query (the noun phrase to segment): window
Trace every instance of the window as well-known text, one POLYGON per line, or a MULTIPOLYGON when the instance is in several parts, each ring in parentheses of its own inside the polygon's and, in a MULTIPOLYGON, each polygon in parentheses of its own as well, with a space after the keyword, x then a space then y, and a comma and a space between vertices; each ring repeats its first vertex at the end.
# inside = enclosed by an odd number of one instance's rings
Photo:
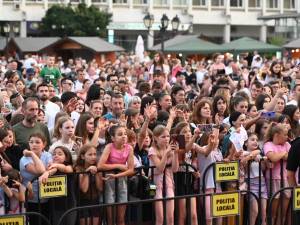
POLYGON ((127 0, 113 0, 113 3, 116 4, 127 4, 127 0))
POLYGON ((287 9, 295 9, 295 0, 284 0, 284 8, 287 9))
POLYGON ((193 0, 193 5, 196 6, 206 6, 206 0, 193 0))
POLYGON ((157 6, 163 6, 168 5, 168 0, 154 0, 154 5, 157 6))
POLYGON ((106 3, 108 1, 104 0, 92 0, 92 3, 106 3))
POLYGON ((211 0, 211 5, 214 6, 224 6, 224 0, 211 0))
POLYGON ((187 5, 187 0, 173 0, 173 5, 177 6, 186 5, 187 5))
POLYGON ((274 8, 278 8, 278 0, 267 0, 267 8, 272 8, 270 9, 274 8))
POLYGON ((136 5, 140 5, 147 4, 147 0, 133 0, 133 4, 136 5))
POLYGON ((243 7, 243 0, 230 0, 230 6, 233 7, 243 7))
POLYGON ((261 0, 249 0, 249 4, 248 2, 249 6, 249 7, 256 8, 261 7, 261 0))

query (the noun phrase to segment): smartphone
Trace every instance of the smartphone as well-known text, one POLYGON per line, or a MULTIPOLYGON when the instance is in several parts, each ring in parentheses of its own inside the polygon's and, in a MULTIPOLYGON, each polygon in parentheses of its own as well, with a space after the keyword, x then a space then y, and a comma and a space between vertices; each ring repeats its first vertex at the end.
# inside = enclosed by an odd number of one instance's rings
POLYGON ((213 128, 213 124, 198 124, 197 126, 199 130, 203 132, 208 133, 212 132, 213 128))
POLYGON ((83 138, 78 136, 75 137, 75 142, 79 144, 82 144, 83 142, 83 138))
POLYGON ((272 111, 270 112, 262 112, 261 116, 266 119, 274 119, 276 115, 276 112, 272 111))
POLYGON ((178 135, 177 134, 173 134, 172 136, 171 134, 170 143, 176 143, 177 141, 177 137, 178 135))
POLYGON ((9 187, 13 187, 14 181, 13 180, 9 178, 7 183, 5 184, 9 187))
POLYGON ((184 135, 177 135, 177 140, 179 147, 179 149, 185 149, 185 139, 184 135))

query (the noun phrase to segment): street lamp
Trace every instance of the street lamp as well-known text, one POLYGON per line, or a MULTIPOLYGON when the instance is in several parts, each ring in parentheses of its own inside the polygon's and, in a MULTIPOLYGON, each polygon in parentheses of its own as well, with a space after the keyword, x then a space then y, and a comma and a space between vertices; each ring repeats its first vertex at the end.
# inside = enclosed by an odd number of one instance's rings
MULTIPOLYGON (((160 22, 161 23, 159 27, 160 28, 161 44, 161 51, 164 52, 164 40, 165 34, 169 25, 170 20, 169 19, 166 14, 163 14, 161 19, 160 22)), ((144 24, 148 31, 150 30, 154 22, 154 17, 148 13, 143 19, 144 24)), ((177 15, 171 20, 172 30, 176 32, 177 32, 180 24, 180 20, 178 16, 177 15)))
POLYGON ((3 28, 6 38, 6 45, 5 49, 6 51, 6 55, 8 55, 8 40, 11 32, 13 35, 13 36, 18 33, 19 33, 19 29, 20 30, 18 25, 9 26, 11 25, 8 22, 6 25, 5 24, 3 28))
POLYGON ((180 24, 180 20, 178 16, 176 15, 172 20, 171 22, 172 26, 172 30, 177 32, 180 24))
POLYGON ((154 22, 154 19, 153 14, 152 16, 149 12, 143 19, 144 24, 147 29, 148 29, 149 31, 152 26, 154 22))
POLYGON ((62 37, 66 36, 66 34, 65 30, 66 26, 64 24, 60 25, 52 24, 51 26, 52 30, 55 30, 55 36, 56 34, 56 33, 60 33, 62 37))

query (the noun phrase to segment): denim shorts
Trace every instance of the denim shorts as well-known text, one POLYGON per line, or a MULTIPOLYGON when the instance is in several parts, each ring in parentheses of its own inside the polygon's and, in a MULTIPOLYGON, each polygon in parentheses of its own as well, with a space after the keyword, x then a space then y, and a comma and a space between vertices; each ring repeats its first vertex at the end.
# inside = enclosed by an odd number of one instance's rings
POLYGON ((117 179, 112 179, 105 182, 105 203, 114 203, 116 202, 121 203, 126 202, 128 201, 127 186, 127 177, 120 177, 122 178, 118 178, 118 187, 116 191, 115 188, 116 190, 115 184, 115 180, 117 179), (118 194, 116 196, 116 192, 117 190, 118 194))

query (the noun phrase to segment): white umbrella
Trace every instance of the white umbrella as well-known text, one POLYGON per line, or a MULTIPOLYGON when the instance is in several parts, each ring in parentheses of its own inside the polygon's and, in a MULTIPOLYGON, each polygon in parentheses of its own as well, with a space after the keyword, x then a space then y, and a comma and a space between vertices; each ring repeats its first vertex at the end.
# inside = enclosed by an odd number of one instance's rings
POLYGON ((135 55, 138 57, 139 61, 139 62, 143 62, 144 60, 144 43, 143 39, 141 35, 139 35, 137 39, 137 41, 135 49, 135 55))

